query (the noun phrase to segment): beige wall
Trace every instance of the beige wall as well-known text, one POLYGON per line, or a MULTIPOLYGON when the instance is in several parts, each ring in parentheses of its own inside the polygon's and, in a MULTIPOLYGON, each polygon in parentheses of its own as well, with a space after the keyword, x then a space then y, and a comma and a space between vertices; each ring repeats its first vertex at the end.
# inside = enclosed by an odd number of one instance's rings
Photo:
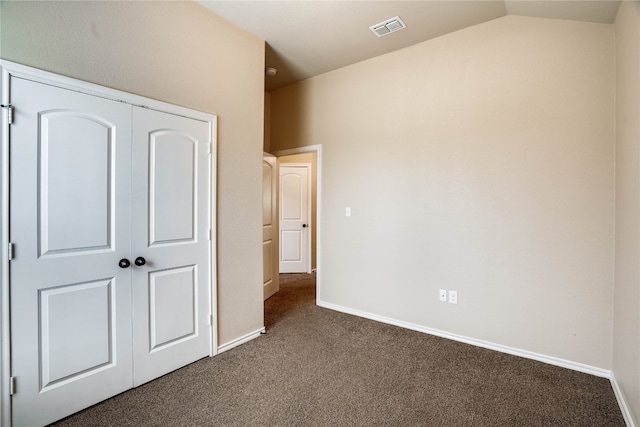
POLYGON ((317 234, 317 153, 303 153, 294 155, 279 157, 278 160, 280 164, 295 163, 308 163, 312 165, 311 180, 312 193, 311 196, 312 207, 311 218, 311 266, 314 270, 317 266, 316 258, 317 234))
POLYGON ((640 423, 640 122, 640 2, 626 2, 621 3, 615 23, 616 41, 616 230, 613 359, 613 372, 629 406, 635 417, 635 424, 640 423))
POLYGON ((278 150, 317 144, 323 144, 322 257, 322 301, 406 322, 610 370, 612 363, 612 301, 614 234, 614 33, 612 25, 508 16, 325 74, 272 92, 271 149, 278 150), (438 302, 439 288, 459 291, 458 305, 438 302), (352 217, 345 218, 344 207, 352 207, 352 217))
POLYGON ((264 143, 263 150, 266 152, 270 152, 270 148, 271 144, 270 139, 271 129, 270 131, 271 121, 271 95, 267 91, 264 95, 264 143))
POLYGON ((0 51, 2 58, 49 71, 218 115, 218 257, 219 341, 220 345, 257 330, 263 326, 261 228, 261 164, 263 139, 264 55, 264 42, 230 24, 193 2, 2 2, 1 42, 0 51))

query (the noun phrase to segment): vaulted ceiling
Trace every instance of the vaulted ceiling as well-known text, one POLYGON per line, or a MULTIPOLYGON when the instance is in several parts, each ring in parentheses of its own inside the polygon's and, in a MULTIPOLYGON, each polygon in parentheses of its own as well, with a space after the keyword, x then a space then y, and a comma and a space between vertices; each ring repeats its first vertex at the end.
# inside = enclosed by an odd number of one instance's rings
POLYGON ((467 1, 447 0, 379 1, 363 0, 347 1, 325 0, 277 1, 228 1, 196 0, 202 5, 247 31, 266 41, 265 67, 272 67, 278 69, 277 76, 266 77, 265 90, 270 91, 289 84, 471 26, 508 15, 516 15, 604 23, 612 23, 621 0, 549 0, 467 1), (397 16, 403 20, 407 28, 378 38, 368 27, 397 16))

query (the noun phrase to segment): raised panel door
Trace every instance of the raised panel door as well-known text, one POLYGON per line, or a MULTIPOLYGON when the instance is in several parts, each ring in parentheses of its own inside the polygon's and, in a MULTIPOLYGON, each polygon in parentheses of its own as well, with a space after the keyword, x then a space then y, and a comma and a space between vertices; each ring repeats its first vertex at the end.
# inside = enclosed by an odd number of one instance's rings
POLYGON ((120 259, 129 257, 130 247, 131 107, 124 104, 14 77, 11 82, 12 103, 17 105, 14 122, 11 126, 10 223, 11 240, 16 243, 15 256, 11 263, 11 349, 12 375, 17 378, 18 391, 12 398, 13 425, 44 425, 132 387, 131 271, 117 266, 120 259))
POLYGON ((279 191, 280 269, 280 273, 305 273, 309 272, 309 190, 309 165, 281 164, 280 169, 279 191))
POLYGON ((263 267, 263 299, 267 299, 279 290, 278 260, 277 241, 278 234, 277 207, 277 164, 276 157, 265 154, 263 157, 263 267))
POLYGON ((134 382, 136 386, 210 354, 211 331, 209 323, 210 305, 210 228, 209 123, 134 106, 133 116, 135 125, 134 133, 132 191, 132 259, 144 259, 144 265, 136 265, 133 272, 134 367, 134 382))

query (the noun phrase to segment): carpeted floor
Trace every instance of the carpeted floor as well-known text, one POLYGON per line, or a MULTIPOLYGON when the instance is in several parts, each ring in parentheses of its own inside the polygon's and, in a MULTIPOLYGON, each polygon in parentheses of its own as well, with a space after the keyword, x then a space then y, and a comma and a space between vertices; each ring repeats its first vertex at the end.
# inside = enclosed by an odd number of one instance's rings
POLYGON ((313 275, 281 274, 281 290, 264 304, 267 335, 212 358, 204 359, 135 389, 124 393, 59 422, 59 426, 579 426, 625 426, 608 380, 573 371, 320 308, 315 305, 315 283, 313 275))

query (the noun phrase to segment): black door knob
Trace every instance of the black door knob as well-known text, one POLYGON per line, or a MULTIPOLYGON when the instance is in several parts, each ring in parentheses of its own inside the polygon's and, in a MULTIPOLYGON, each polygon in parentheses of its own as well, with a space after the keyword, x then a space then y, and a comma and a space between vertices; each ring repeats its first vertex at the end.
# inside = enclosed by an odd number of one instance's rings
POLYGON ((307 227, 307 224, 303 224, 302 227, 305 228, 307 227))
POLYGON ((118 264, 120 268, 128 268, 130 265, 130 261, 128 259, 124 259, 124 258, 120 260, 118 264))
POLYGON ((134 262, 136 266, 142 266, 146 264, 146 262, 145 258, 141 257, 137 257, 134 262))

